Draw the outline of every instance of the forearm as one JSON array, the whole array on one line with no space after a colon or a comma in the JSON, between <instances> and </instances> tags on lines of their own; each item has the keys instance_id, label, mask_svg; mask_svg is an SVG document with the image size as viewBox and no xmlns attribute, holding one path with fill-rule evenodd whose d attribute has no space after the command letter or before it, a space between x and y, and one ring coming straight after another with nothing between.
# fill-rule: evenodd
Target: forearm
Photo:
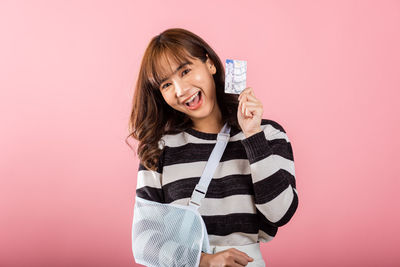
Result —
<instances>
[{"instance_id":1,"label":"forearm","mask_svg":"<svg viewBox=\"0 0 400 267\"><path fill-rule=\"evenodd\" d=\"M200 267L207 267L209 266L208 261L208 256L209 254L202 252L201 255L199 266Z\"/></svg>"},{"instance_id":2,"label":"forearm","mask_svg":"<svg viewBox=\"0 0 400 267\"><path fill-rule=\"evenodd\" d=\"M264 132L259 132L243 140L242 141L250 162L250 168L254 189L256 207L265 217L266 221L276 226L281 226L287 222L296 210L298 203L297 193L295 190L296 185L295 178L294 161L292 148L286 133L282 130L266 131L266 127Z\"/></svg>"}]
</instances>

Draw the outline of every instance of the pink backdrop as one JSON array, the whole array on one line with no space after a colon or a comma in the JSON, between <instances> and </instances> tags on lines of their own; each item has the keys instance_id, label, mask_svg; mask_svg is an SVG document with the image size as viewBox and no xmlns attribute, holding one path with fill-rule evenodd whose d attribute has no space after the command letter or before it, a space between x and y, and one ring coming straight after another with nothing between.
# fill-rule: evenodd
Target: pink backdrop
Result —
<instances>
[{"instance_id":1,"label":"pink backdrop","mask_svg":"<svg viewBox=\"0 0 400 267\"><path fill-rule=\"evenodd\" d=\"M9 1L0 1L0 120L1 124L0 155L0 266L135 266L131 250L131 230L138 161L124 141L127 134L131 100L141 57L151 37L170 27L183 27L196 33L209 42L223 60L227 58L248 60L248 82L264 105L264 118L276 120L286 129L294 150L299 206L292 220L279 230L273 242L262 244L262 251L268 266L399 266L399 172L400 126L398 105L400 84L400 1L264 1L184 1Z\"/></svg>"}]
</instances>

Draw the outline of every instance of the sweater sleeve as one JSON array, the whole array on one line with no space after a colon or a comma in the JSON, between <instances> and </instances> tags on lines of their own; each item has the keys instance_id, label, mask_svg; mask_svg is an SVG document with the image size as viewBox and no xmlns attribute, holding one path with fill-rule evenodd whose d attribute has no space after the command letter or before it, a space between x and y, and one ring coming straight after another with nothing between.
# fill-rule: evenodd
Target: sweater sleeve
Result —
<instances>
[{"instance_id":1,"label":"sweater sleeve","mask_svg":"<svg viewBox=\"0 0 400 267\"><path fill-rule=\"evenodd\" d=\"M294 161L292 147L289 139L283 127L274 121L268 120L263 120L261 127L262 131L242 140L244 146L250 163L250 170L254 189L255 199L255 204L259 214L265 222L276 227L286 224L293 217L298 205L298 197L296 187Z\"/></svg>"},{"instance_id":2,"label":"sweater sleeve","mask_svg":"<svg viewBox=\"0 0 400 267\"><path fill-rule=\"evenodd\" d=\"M165 150L164 149L159 158L157 170L153 171L146 168L141 162L139 163L137 179L136 191L136 195L147 200L153 201L161 203L165 203L164 198L161 181L162 181L162 170L164 154Z\"/></svg>"}]
</instances>

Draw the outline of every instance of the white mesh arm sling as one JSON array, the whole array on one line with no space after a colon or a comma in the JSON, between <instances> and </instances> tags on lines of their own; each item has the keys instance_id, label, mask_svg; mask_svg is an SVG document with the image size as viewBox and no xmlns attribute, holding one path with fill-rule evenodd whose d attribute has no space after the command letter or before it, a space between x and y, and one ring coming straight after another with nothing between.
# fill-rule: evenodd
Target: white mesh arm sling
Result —
<instances>
[{"instance_id":1,"label":"white mesh arm sling","mask_svg":"<svg viewBox=\"0 0 400 267\"><path fill-rule=\"evenodd\" d=\"M166 204L148 200L136 196L135 200L134 213L132 228L132 250L136 262L150 267L198 267L200 262L201 252L211 253L207 230L204 222L198 210L201 204L201 200L205 197L209 185L228 142L230 135L230 126L226 123L218 134L216 144L208 160L205 168L200 179L193 192L187 206L172 204Z\"/></svg>"}]
</instances>

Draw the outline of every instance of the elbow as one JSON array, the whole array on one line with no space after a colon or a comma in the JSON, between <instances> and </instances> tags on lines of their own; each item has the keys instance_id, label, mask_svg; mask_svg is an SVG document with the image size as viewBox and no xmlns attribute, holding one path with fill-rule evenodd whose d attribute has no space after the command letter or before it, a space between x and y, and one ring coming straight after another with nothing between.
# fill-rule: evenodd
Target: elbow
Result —
<instances>
[{"instance_id":1,"label":"elbow","mask_svg":"<svg viewBox=\"0 0 400 267\"><path fill-rule=\"evenodd\" d=\"M280 227L286 224L290 221L297 209L298 205L298 197L297 192L294 188L290 186L280 194L274 199L267 203L261 204L256 204L257 208L257 212L259 216L261 216L262 221L274 227Z\"/></svg>"},{"instance_id":2,"label":"elbow","mask_svg":"<svg viewBox=\"0 0 400 267\"><path fill-rule=\"evenodd\" d=\"M294 215L298 207L298 197L296 192L294 190L293 192L293 199L287 211L282 218L272 224L275 225L273 226L280 227L288 223Z\"/></svg>"}]
</instances>

